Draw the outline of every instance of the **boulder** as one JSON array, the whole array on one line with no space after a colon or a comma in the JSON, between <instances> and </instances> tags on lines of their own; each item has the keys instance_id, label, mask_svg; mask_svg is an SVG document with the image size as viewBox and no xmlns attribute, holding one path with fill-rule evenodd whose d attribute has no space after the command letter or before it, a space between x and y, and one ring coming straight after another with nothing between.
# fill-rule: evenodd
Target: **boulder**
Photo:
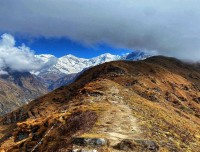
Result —
<instances>
[{"instance_id":1,"label":"boulder","mask_svg":"<svg viewBox=\"0 0 200 152\"><path fill-rule=\"evenodd\" d=\"M98 152L103 150L101 149L105 149L104 148L109 146L109 140L104 138L91 138L87 137L89 138L83 137L75 137L73 140L73 148L72 152Z\"/></svg>"},{"instance_id":2,"label":"boulder","mask_svg":"<svg viewBox=\"0 0 200 152\"><path fill-rule=\"evenodd\" d=\"M141 152L145 151L149 152L147 151L152 152L158 152L159 150L159 146L155 141L147 140L138 140L124 139L115 146L113 147L116 149L125 151L129 152L127 151L134 151Z\"/></svg>"},{"instance_id":3,"label":"boulder","mask_svg":"<svg viewBox=\"0 0 200 152\"><path fill-rule=\"evenodd\" d=\"M71 151L74 152L98 152L98 151L94 149L92 150L79 149L75 149Z\"/></svg>"},{"instance_id":4,"label":"boulder","mask_svg":"<svg viewBox=\"0 0 200 152\"><path fill-rule=\"evenodd\" d=\"M110 143L109 142L107 139L103 138L87 138L81 137L77 137L73 139L73 144L81 146L90 146L97 147L95 146L101 147L106 146Z\"/></svg>"},{"instance_id":5,"label":"boulder","mask_svg":"<svg viewBox=\"0 0 200 152\"><path fill-rule=\"evenodd\" d=\"M15 143L16 142L20 141L29 137L29 133L27 132L18 132L14 139Z\"/></svg>"},{"instance_id":6,"label":"boulder","mask_svg":"<svg viewBox=\"0 0 200 152\"><path fill-rule=\"evenodd\" d=\"M135 142L139 144L144 148L151 151L155 152L159 151L159 146L155 141L147 140L134 140Z\"/></svg>"},{"instance_id":7,"label":"boulder","mask_svg":"<svg viewBox=\"0 0 200 152\"><path fill-rule=\"evenodd\" d=\"M132 151L137 149L137 142L136 144L133 140L127 139L125 139L120 142L115 146L113 147L116 149L126 151Z\"/></svg>"}]
</instances>

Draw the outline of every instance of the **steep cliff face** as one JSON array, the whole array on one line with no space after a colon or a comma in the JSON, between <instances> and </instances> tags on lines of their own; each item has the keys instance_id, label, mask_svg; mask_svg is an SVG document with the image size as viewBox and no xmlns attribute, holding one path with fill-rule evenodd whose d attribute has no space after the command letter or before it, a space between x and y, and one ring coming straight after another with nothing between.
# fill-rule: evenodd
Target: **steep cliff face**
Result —
<instances>
[{"instance_id":1,"label":"steep cliff face","mask_svg":"<svg viewBox=\"0 0 200 152\"><path fill-rule=\"evenodd\" d=\"M41 80L35 76L34 76L27 72L17 72L9 71L8 74L0 75L0 115L2 115L11 111L25 104L26 104L32 100L37 98L38 97L47 93L47 89L44 86Z\"/></svg>"},{"instance_id":2,"label":"steep cliff face","mask_svg":"<svg viewBox=\"0 0 200 152\"><path fill-rule=\"evenodd\" d=\"M62 87L0 118L0 138L1 150L12 151L76 151L80 150L107 151L117 152L122 151L136 151L140 152L145 151L159 151L164 152L168 151L183 152L187 151L196 152L200 151L200 105L199 101L200 95L200 72L199 67L191 64L187 64L175 59L158 56L159 57L153 57L143 61L116 61L97 66L87 70L77 78L75 82L65 87Z\"/></svg>"}]
</instances>

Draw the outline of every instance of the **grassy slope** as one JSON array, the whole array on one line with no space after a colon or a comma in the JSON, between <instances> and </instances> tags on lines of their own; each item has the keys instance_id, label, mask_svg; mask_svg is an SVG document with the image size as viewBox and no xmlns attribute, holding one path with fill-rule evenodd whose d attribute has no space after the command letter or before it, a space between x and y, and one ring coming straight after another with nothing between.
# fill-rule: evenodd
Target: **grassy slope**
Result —
<instances>
[{"instance_id":1,"label":"grassy slope","mask_svg":"<svg viewBox=\"0 0 200 152\"><path fill-rule=\"evenodd\" d=\"M187 151L196 152L200 151L200 128L199 113L200 107L198 102L200 83L200 75L198 68L188 65L186 66L180 65L179 61L173 59L161 57L156 57L145 61L133 62L126 62L122 61L107 63L88 70L78 78L76 82L66 87L62 87L31 103L1 118L0 133L0 138L1 148L11 151L25 150L30 151L45 134L53 127L49 134L45 137L42 144L37 148L41 151L54 151L64 148L71 148L71 136L100 137L104 137L111 140L111 146L110 148L113 152L112 145L124 138L148 139L157 141L161 148L161 151L172 151L183 152ZM20 141L16 141L21 132L24 136L29 134L29 136ZM131 128L126 126L134 128L131 133ZM130 115L129 119L126 117Z\"/></svg>"}]
</instances>

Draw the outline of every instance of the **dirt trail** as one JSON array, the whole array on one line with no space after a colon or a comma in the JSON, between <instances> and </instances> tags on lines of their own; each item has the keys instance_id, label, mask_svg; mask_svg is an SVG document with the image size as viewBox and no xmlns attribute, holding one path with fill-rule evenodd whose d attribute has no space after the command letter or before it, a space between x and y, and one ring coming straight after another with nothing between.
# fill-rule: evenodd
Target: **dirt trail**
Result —
<instances>
[{"instance_id":1,"label":"dirt trail","mask_svg":"<svg viewBox=\"0 0 200 152\"><path fill-rule=\"evenodd\" d=\"M137 125L137 121L132 115L130 108L126 105L114 105L116 106L112 107L113 109L110 114L108 112L108 116L106 118L105 124L108 124L106 128L102 130L106 133L114 143L119 141L123 139L132 139L136 138L139 134L140 131L138 126Z\"/></svg>"},{"instance_id":2,"label":"dirt trail","mask_svg":"<svg viewBox=\"0 0 200 152\"><path fill-rule=\"evenodd\" d=\"M110 140L112 146L113 145L124 139L135 139L139 137L141 137L141 132L138 125L137 124L137 119L134 117L133 116L131 108L123 101L124 99L120 95L120 91L119 89L115 87L111 87L110 89L106 91L104 96L100 98L102 98L106 99L111 105L108 111L105 111L105 112L99 120L101 124L103 127L99 127L98 132L96 133L103 134Z\"/></svg>"}]
</instances>

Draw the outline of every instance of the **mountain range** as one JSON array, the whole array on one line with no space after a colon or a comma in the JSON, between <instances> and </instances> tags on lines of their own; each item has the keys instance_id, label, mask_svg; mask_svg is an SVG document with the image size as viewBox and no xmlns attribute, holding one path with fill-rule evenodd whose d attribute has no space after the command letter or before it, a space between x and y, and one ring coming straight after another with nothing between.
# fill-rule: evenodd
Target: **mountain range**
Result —
<instances>
[{"instance_id":1,"label":"mountain range","mask_svg":"<svg viewBox=\"0 0 200 152\"><path fill-rule=\"evenodd\" d=\"M101 64L107 62L117 60L134 60L143 59L151 55L150 54L142 53L140 51L136 51L128 55L122 56L108 54L103 54L97 57L89 59L79 58L72 55L67 55L60 58L56 58L55 56L46 54L36 55L38 63L43 65L41 69L37 71L25 72L27 71L13 71L8 67L3 70L0 74L0 115L10 112L19 107L27 103L36 98L45 94L50 91L60 87L61 86L66 85L72 82L85 70L93 66Z\"/></svg>"},{"instance_id":2,"label":"mountain range","mask_svg":"<svg viewBox=\"0 0 200 152\"><path fill-rule=\"evenodd\" d=\"M58 84L57 83L67 79L69 79L65 77L70 77L68 76L69 74L72 79L72 74L75 78L75 75L79 73L83 70L93 66L101 64L107 62L118 60L132 60L132 61L145 59L153 55L153 54L142 51L135 51L128 54L120 56L118 55L114 55L107 53L90 59L80 58L70 54L59 58L49 54L45 54L37 55L35 56L37 57L39 62L43 63L43 65L41 69L37 71L32 71L32 73L43 79L47 86L51 89L56 89L51 87L55 85L55 83ZM66 84L69 82L67 81L66 80L64 84ZM61 85L56 85L57 86L61 86L62 84Z\"/></svg>"},{"instance_id":3,"label":"mountain range","mask_svg":"<svg viewBox=\"0 0 200 152\"><path fill-rule=\"evenodd\" d=\"M66 75L74 73L78 73L82 71L83 69L100 64L106 62L117 60L121 57L114 55L108 54L103 54L97 57L89 59L79 58L74 56L70 54L59 58L56 58L55 56L47 54L36 55L36 58L38 58L40 62L43 62L44 66L38 71L31 72L34 74L43 79L48 83L46 84L50 84L54 82L60 78Z\"/></svg>"},{"instance_id":4,"label":"mountain range","mask_svg":"<svg viewBox=\"0 0 200 152\"><path fill-rule=\"evenodd\" d=\"M27 104L12 112L0 117L0 151L16 152L20 151L33 152L60 152L64 151L69 152L89 151L98 152L135 152L200 152L200 68L199 64L186 63L182 61L172 58L160 56L154 56L141 61L114 61L91 67L80 74L75 81L68 85L59 88Z\"/></svg>"}]
</instances>

